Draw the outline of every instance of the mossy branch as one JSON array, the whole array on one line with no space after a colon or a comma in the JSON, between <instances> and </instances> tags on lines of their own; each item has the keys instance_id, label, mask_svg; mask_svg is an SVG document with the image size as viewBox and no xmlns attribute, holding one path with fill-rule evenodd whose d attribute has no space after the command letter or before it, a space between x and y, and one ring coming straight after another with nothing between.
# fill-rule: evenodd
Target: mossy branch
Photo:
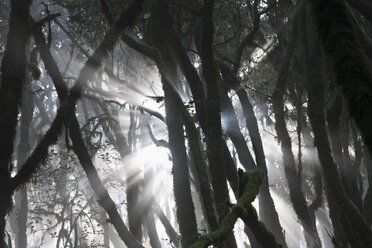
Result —
<instances>
[{"instance_id":1,"label":"mossy branch","mask_svg":"<svg viewBox=\"0 0 372 248\"><path fill-rule=\"evenodd\" d=\"M224 219L220 227L215 231L207 234L203 236L193 245L189 248L204 248L210 245L218 243L225 240L228 235L233 229L236 222L238 218L241 218L248 226L253 227L252 223L258 228L255 231L255 237L260 237L259 239L261 242L266 240L272 243L266 243L272 245L269 247L282 247L276 242L275 238L271 232L267 230L263 223L258 221L258 217L256 212L251 204L254 200L259 192L260 186L264 176L262 170L255 170L253 171L249 171L244 173L240 179L240 182L243 186L243 191L241 196L238 200L236 204L232 207L231 211Z\"/></svg>"}]
</instances>

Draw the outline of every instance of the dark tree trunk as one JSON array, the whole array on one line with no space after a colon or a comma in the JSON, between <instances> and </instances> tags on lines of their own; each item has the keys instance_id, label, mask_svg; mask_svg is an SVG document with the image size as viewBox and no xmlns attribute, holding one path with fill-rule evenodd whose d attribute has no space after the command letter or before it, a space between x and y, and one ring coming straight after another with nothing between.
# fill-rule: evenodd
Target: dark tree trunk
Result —
<instances>
[{"instance_id":1,"label":"dark tree trunk","mask_svg":"<svg viewBox=\"0 0 372 248\"><path fill-rule=\"evenodd\" d=\"M295 51L295 47L297 42L297 19L294 22L294 31L292 34L292 39L288 45L289 49L282 62L280 72L279 70L277 85L272 97L272 100L275 117L275 128L278 139L281 144L281 148L283 155L283 161L285 176L287 180L290 193L290 198L295 212L298 217L300 222L304 228L304 235L308 247L321 247L321 243L316 229L315 222L311 217L302 189L301 171L297 168L292 150L292 142L286 126L284 108L284 100L283 98L286 91L288 74L292 58Z\"/></svg>"},{"instance_id":2,"label":"dark tree trunk","mask_svg":"<svg viewBox=\"0 0 372 248\"><path fill-rule=\"evenodd\" d=\"M235 87L242 108L251 140L256 159L257 167L265 172L259 195L260 218L272 232L273 231L278 241L286 248L286 243L282 228L280 224L278 214L275 208L275 206L269 190L267 169L264 151L261 137L259 132L257 120L252 105L249 100L248 96L244 89L240 85L239 79L234 75L230 67L221 60L217 59L218 68L221 72L223 79L229 82L234 89Z\"/></svg>"},{"instance_id":3,"label":"dark tree trunk","mask_svg":"<svg viewBox=\"0 0 372 248\"><path fill-rule=\"evenodd\" d=\"M30 134L29 133L31 125L34 109L34 103L33 96L31 92L30 81L25 86L26 90L23 95L22 108L20 122L20 142L18 146L17 157L17 166L21 166L23 164L31 150ZM26 225L28 212L28 207L27 188L23 188L15 193L15 208L14 210L16 215L17 229L18 232L15 240L16 248L27 248L27 229Z\"/></svg>"},{"instance_id":4,"label":"dark tree trunk","mask_svg":"<svg viewBox=\"0 0 372 248\"><path fill-rule=\"evenodd\" d=\"M168 236L171 243L176 247L181 247L180 245L180 241L179 234L176 232L166 216L161 208L158 203L154 201L153 204L153 208L156 215L157 215L161 222Z\"/></svg>"},{"instance_id":5,"label":"dark tree trunk","mask_svg":"<svg viewBox=\"0 0 372 248\"><path fill-rule=\"evenodd\" d=\"M368 185L368 189L363 202L363 210L366 218L369 224L372 225L372 159L371 155L367 149L365 152L365 165L367 169Z\"/></svg>"},{"instance_id":6,"label":"dark tree trunk","mask_svg":"<svg viewBox=\"0 0 372 248\"><path fill-rule=\"evenodd\" d=\"M203 154L202 145L200 140L200 136L199 132L196 128L193 119L188 112L182 101L183 100L179 97L174 103L180 111L184 121L188 140L192 160L193 159L195 171L195 176L199 189L202 207L208 225L211 230L217 230L218 226L217 215L215 207L215 202L213 197L207 169L207 165ZM174 91L174 95L178 92Z\"/></svg>"},{"instance_id":7,"label":"dark tree trunk","mask_svg":"<svg viewBox=\"0 0 372 248\"><path fill-rule=\"evenodd\" d=\"M331 58L335 84L341 87L344 97L348 101L348 105L350 116L354 118L357 126L360 129L364 142L372 153L372 131L371 127L372 119L372 97L372 68L370 63L361 49L356 37L350 12L344 1L334 0L312 0L311 3L313 18L320 39L326 54Z\"/></svg>"},{"instance_id":8,"label":"dark tree trunk","mask_svg":"<svg viewBox=\"0 0 372 248\"><path fill-rule=\"evenodd\" d=\"M372 247L372 233L368 224L363 216L347 195L345 190L342 184L337 164L335 163L331 152L331 148L329 143L324 111L324 80L323 78L321 64L318 56L313 55L311 58L311 63L309 64L308 75L307 89L309 101L308 102L308 110L310 120L314 134L314 144L317 149L319 158L323 171L324 178L326 183L326 189L328 196L332 196L336 204L340 207L342 215L340 220L346 233L348 239L353 247Z\"/></svg>"},{"instance_id":9,"label":"dark tree trunk","mask_svg":"<svg viewBox=\"0 0 372 248\"><path fill-rule=\"evenodd\" d=\"M152 13L152 38L153 42L164 58L169 76L167 79L162 76L162 81L165 99L166 121L169 139L169 147L172 155L173 167L172 171L173 175L174 195L175 196L177 220L178 220L181 236L181 247L190 247L198 238L195 210L191 194L187 154L186 151L182 118L180 111L175 105L174 92L177 87L176 83L178 79L176 63L172 64L174 61L163 41L164 37L160 36L163 26L162 19L167 16L167 5L161 1L155 1L152 5L151 11Z\"/></svg>"},{"instance_id":10,"label":"dark tree trunk","mask_svg":"<svg viewBox=\"0 0 372 248\"><path fill-rule=\"evenodd\" d=\"M174 192L176 204L177 217L179 224L181 236L181 243L182 247L190 247L197 239L197 229L195 211L191 195L186 149L184 137L184 132L181 117L178 109L174 104L174 100L167 87L172 87L168 84L163 82L163 86L165 97L165 105L167 117L166 119L169 136L169 144L172 156L173 164L173 176Z\"/></svg>"},{"instance_id":11,"label":"dark tree trunk","mask_svg":"<svg viewBox=\"0 0 372 248\"><path fill-rule=\"evenodd\" d=\"M208 0L204 2L202 9L202 29L201 50L200 54L202 65L202 73L207 86L206 109L207 113L206 118L207 128L206 132L207 154L212 181L212 186L216 203L216 208L220 224L228 214L229 210L226 204L229 200L225 163L224 147L225 143L222 136L221 111L219 90L218 81L218 73L214 63L214 58L212 45L214 34L214 25L213 18L214 0ZM229 247L236 247L236 242L233 235L229 235L226 240L226 245Z\"/></svg>"},{"instance_id":12,"label":"dark tree trunk","mask_svg":"<svg viewBox=\"0 0 372 248\"><path fill-rule=\"evenodd\" d=\"M12 170L11 162L14 146L14 141L17 124L17 118L21 104L23 87L26 77L27 58L26 57L26 49L29 39L30 32L29 27L29 19L30 15L29 11L30 5L32 1L28 0L22 0L18 1L11 1L11 9L9 23L9 28L5 50L1 65L0 103L0 183L0 247L5 247L4 234L6 222L5 218L7 211L11 204L11 195L13 190L9 189L10 183L10 174Z\"/></svg>"},{"instance_id":13,"label":"dark tree trunk","mask_svg":"<svg viewBox=\"0 0 372 248\"><path fill-rule=\"evenodd\" d=\"M239 124L231 101L227 94L226 90L222 96L223 101L222 102L222 118L223 122L222 124L225 131L232 142L237 152L239 159L245 170L252 170L257 169L256 164L248 148L247 143L243 135L240 130Z\"/></svg>"}]
</instances>

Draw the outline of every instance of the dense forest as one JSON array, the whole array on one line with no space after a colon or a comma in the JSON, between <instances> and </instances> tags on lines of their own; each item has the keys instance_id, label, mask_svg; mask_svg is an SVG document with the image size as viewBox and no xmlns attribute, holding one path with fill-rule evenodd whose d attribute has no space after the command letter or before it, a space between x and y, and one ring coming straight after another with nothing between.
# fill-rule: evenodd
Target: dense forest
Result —
<instances>
[{"instance_id":1,"label":"dense forest","mask_svg":"<svg viewBox=\"0 0 372 248\"><path fill-rule=\"evenodd\" d=\"M0 248L53 247L203 248L208 247L231 248L333 248L372 248L372 1L365 0L0 0Z\"/></svg>"}]
</instances>

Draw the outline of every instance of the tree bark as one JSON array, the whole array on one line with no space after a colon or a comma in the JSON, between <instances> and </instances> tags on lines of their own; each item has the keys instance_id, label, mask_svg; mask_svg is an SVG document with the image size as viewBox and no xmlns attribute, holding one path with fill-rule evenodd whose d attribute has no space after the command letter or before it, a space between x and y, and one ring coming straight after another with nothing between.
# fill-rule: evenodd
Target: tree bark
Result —
<instances>
[{"instance_id":1,"label":"tree bark","mask_svg":"<svg viewBox=\"0 0 372 248\"><path fill-rule=\"evenodd\" d=\"M266 162L262 141L259 131L257 120L251 103L246 92L240 85L240 81L234 74L229 66L221 60L217 58L216 61L219 69L222 75L223 79L231 84L231 88L234 88L237 94L242 107L244 116L246 121L246 125L248 129L256 159L257 168L263 170L264 174L263 182L262 182L259 196L260 218L275 235L279 242L285 247L287 247L283 231L283 229L280 224L278 214L275 208L274 202L269 191L269 186Z\"/></svg>"},{"instance_id":2,"label":"tree bark","mask_svg":"<svg viewBox=\"0 0 372 248\"><path fill-rule=\"evenodd\" d=\"M202 65L202 74L207 86L206 107L207 114L206 117L207 129L206 133L207 155L212 181L212 186L216 203L216 208L220 224L230 211L226 205L229 200L229 196L227 183L224 153L224 146L225 142L222 136L221 111L219 90L218 81L218 73L214 63L214 58L212 45L214 37L214 25L213 18L214 0L205 0L201 11L202 13L202 29L201 50L200 54ZM236 247L236 242L234 236L232 235L227 237L227 246L232 247Z\"/></svg>"},{"instance_id":3,"label":"tree bark","mask_svg":"<svg viewBox=\"0 0 372 248\"><path fill-rule=\"evenodd\" d=\"M351 18L351 13L343 0L311 0L310 3L312 8L313 20L317 29L318 34L326 54L331 58L335 84L341 87L344 96L347 101L350 114L354 119L361 132L363 139L372 154L372 131L370 127L372 122L372 90L372 68L370 63L361 49L358 43Z\"/></svg>"},{"instance_id":4,"label":"tree bark","mask_svg":"<svg viewBox=\"0 0 372 248\"><path fill-rule=\"evenodd\" d=\"M172 87L168 84L164 82L163 86L165 97L165 106L167 115L166 119L169 136L169 144L172 156L173 164L173 176L174 192L176 204L177 217L179 224L181 236L181 243L182 247L190 247L197 239L197 229L195 211L191 195L188 166L183 127L180 114L174 104L174 100L167 87Z\"/></svg>"},{"instance_id":5,"label":"tree bark","mask_svg":"<svg viewBox=\"0 0 372 248\"><path fill-rule=\"evenodd\" d=\"M337 164L335 162L332 156L330 145L329 143L324 111L324 80L322 77L322 71L318 56L312 56L309 67L307 87L308 97L308 110L310 120L314 134L314 144L317 149L319 158L323 171L324 178L326 183L326 190L332 197L336 203L341 208L342 214L341 221L349 241L353 247L372 247L372 230L363 216L347 195L345 190L342 184Z\"/></svg>"},{"instance_id":6,"label":"tree bark","mask_svg":"<svg viewBox=\"0 0 372 248\"><path fill-rule=\"evenodd\" d=\"M283 59L279 73L276 87L273 93L272 100L275 117L275 128L278 139L281 144L281 148L283 155L283 161L285 176L287 180L290 193L290 198L294 208L294 210L300 222L304 228L304 235L308 247L321 247L321 243L316 229L315 222L311 217L302 189L301 175L299 175L292 150L292 142L286 126L284 108L284 100L283 98L286 91L287 79L292 58L295 51L295 47L297 42L297 20L295 20L293 29L292 38L288 46L288 51Z\"/></svg>"},{"instance_id":7,"label":"tree bark","mask_svg":"<svg viewBox=\"0 0 372 248\"><path fill-rule=\"evenodd\" d=\"M9 187L11 178L10 174L12 170L12 157L14 146L14 141L17 124L17 119L22 98L22 92L26 77L26 69L27 65L26 50L29 39L30 33L29 27L30 7L32 1L28 0L22 0L18 1L11 1L11 9L9 23L9 29L3 58L1 63L0 96L0 176L0 247L5 247L4 233L6 224L5 217L11 204L11 196L14 190Z\"/></svg>"}]
</instances>

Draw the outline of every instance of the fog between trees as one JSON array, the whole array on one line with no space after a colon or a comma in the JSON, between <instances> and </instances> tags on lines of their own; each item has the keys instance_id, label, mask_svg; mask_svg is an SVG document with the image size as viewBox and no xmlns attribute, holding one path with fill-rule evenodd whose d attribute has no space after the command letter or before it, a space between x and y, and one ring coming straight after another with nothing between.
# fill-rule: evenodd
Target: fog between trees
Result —
<instances>
[{"instance_id":1,"label":"fog between trees","mask_svg":"<svg viewBox=\"0 0 372 248\"><path fill-rule=\"evenodd\" d=\"M0 247L126 247L130 248L153 247L199 248L204 247L236 248L323 247L363 248L372 247L372 158L372 42L372 4L366 0L312 0L306 1L276 0L98 0L10 0L1 0L0 7Z\"/></svg>"}]
</instances>

